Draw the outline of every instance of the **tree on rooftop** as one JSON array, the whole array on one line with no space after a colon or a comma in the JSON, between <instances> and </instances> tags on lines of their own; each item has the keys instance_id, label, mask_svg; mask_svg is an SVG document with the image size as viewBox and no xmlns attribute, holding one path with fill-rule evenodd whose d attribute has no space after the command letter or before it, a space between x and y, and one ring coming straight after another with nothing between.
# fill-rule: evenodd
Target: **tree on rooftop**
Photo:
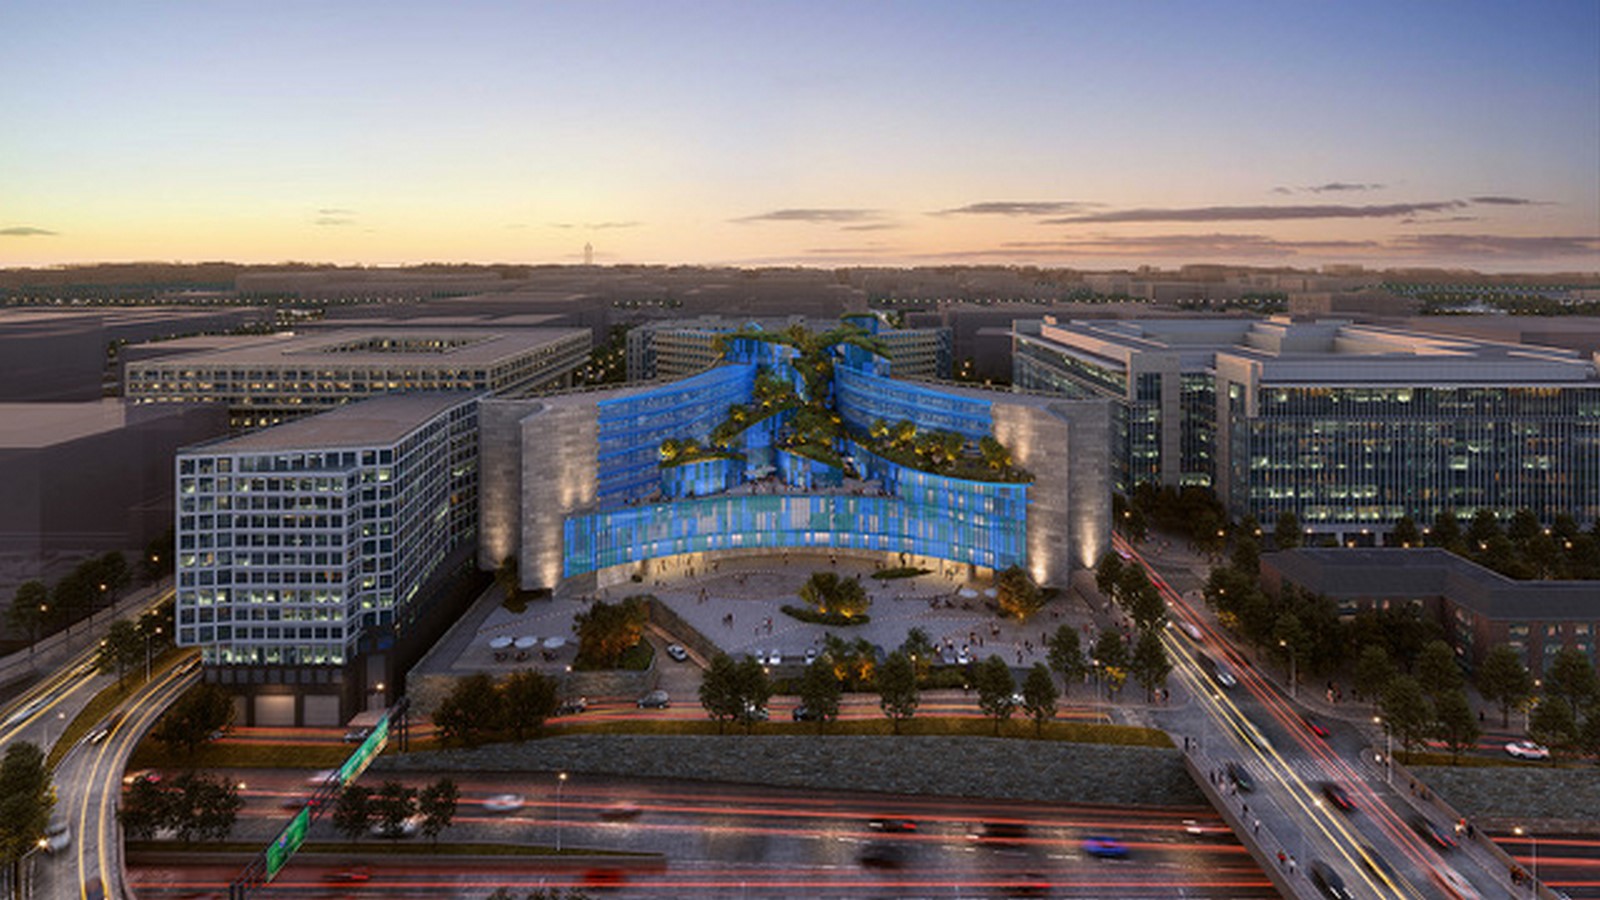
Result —
<instances>
[{"instance_id":1,"label":"tree on rooftop","mask_svg":"<svg viewBox=\"0 0 1600 900\"><path fill-rule=\"evenodd\" d=\"M998 472L1002 472L1010 468L1013 462L1011 451L1005 445L992 435L986 435L979 439L978 449L981 456L990 469Z\"/></svg>"}]
</instances>

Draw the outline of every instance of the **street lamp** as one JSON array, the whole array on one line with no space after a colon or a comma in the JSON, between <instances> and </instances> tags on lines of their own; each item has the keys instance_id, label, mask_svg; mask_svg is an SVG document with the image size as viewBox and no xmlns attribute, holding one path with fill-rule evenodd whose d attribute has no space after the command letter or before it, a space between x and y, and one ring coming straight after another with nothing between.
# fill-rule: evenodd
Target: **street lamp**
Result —
<instances>
[{"instance_id":1,"label":"street lamp","mask_svg":"<svg viewBox=\"0 0 1600 900\"><path fill-rule=\"evenodd\" d=\"M145 678L147 682L151 679L151 642L152 638L161 634L162 630L160 626L156 626L152 632L147 632L145 636L146 648L146 655Z\"/></svg>"},{"instance_id":2,"label":"street lamp","mask_svg":"<svg viewBox=\"0 0 1600 900\"><path fill-rule=\"evenodd\" d=\"M1281 648L1286 648L1290 656L1290 668L1289 672L1291 693L1291 697L1297 698L1297 683L1296 660L1295 648L1284 639L1280 639L1278 643Z\"/></svg>"},{"instance_id":3,"label":"street lamp","mask_svg":"<svg viewBox=\"0 0 1600 900\"><path fill-rule=\"evenodd\" d=\"M1386 752L1385 756L1386 782L1392 786L1392 733L1381 717L1373 716L1373 723L1383 727L1386 739Z\"/></svg>"},{"instance_id":4,"label":"street lamp","mask_svg":"<svg viewBox=\"0 0 1600 900\"><path fill-rule=\"evenodd\" d=\"M567 772L558 772L556 812L556 851L559 855L561 851L561 809L562 789L568 777Z\"/></svg>"},{"instance_id":5,"label":"street lamp","mask_svg":"<svg viewBox=\"0 0 1600 900\"><path fill-rule=\"evenodd\" d=\"M1530 896L1537 897L1538 893L1537 850L1537 841L1531 830L1519 825L1514 827L1513 833L1519 837L1526 836L1532 845Z\"/></svg>"}]
</instances>

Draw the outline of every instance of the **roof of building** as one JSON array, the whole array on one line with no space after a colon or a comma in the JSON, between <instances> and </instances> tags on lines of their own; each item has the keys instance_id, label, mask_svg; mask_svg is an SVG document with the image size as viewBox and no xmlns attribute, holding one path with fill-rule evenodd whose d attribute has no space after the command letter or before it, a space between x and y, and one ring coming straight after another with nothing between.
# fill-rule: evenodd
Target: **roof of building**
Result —
<instances>
[{"instance_id":1,"label":"roof of building","mask_svg":"<svg viewBox=\"0 0 1600 900\"><path fill-rule=\"evenodd\" d=\"M258 340L223 348L164 358L141 364L168 366L243 365L307 367L321 365L394 366L440 365L444 366L487 365L534 350L549 343L578 334L588 335L588 329L548 328L442 328L426 332L413 328L353 328L304 334L289 333L266 336Z\"/></svg>"},{"instance_id":2,"label":"roof of building","mask_svg":"<svg viewBox=\"0 0 1600 900\"><path fill-rule=\"evenodd\" d=\"M1262 565L1280 573L1285 580L1333 599L1414 599L1439 596L1487 618L1547 621L1600 618L1600 581L1516 581L1441 548L1300 548L1262 555Z\"/></svg>"},{"instance_id":3,"label":"roof of building","mask_svg":"<svg viewBox=\"0 0 1600 900\"><path fill-rule=\"evenodd\" d=\"M329 411L239 436L184 448L185 454L203 451L205 455L341 448L355 448L391 445L434 417L479 395L472 392L417 392L387 394L359 402L344 404Z\"/></svg>"},{"instance_id":4,"label":"roof of building","mask_svg":"<svg viewBox=\"0 0 1600 900\"><path fill-rule=\"evenodd\" d=\"M69 403L0 403L0 449L37 449L124 427L127 422L127 403L117 399Z\"/></svg>"}]
</instances>

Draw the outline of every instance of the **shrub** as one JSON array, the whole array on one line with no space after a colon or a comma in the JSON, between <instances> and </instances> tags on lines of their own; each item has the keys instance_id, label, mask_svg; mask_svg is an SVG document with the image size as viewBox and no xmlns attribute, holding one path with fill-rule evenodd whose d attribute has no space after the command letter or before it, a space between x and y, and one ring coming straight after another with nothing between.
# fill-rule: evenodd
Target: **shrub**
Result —
<instances>
[{"instance_id":1,"label":"shrub","mask_svg":"<svg viewBox=\"0 0 1600 900\"><path fill-rule=\"evenodd\" d=\"M917 567L904 566L880 569L873 573L872 578L880 580L888 580L908 578L931 573L931 570Z\"/></svg>"},{"instance_id":2,"label":"shrub","mask_svg":"<svg viewBox=\"0 0 1600 900\"><path fill-rule=\"evenodd\" d=\"M851 616L838 613L824 613L802 607L791 605L783 605L780 610L787 615L800 621L816 624L834 626L851 626L867 624L870 620L870 616L864 613Z\"/></svg>"}]
</instances>

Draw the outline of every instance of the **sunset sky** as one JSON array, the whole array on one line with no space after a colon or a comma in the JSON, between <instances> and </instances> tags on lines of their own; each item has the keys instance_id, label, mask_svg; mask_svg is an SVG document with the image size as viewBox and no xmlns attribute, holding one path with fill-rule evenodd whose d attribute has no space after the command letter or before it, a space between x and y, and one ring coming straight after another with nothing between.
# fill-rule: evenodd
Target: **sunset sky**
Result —
<instances>
[{"instance_id":1,"label":"sunset sky","mask_svg":"<svg viewBox=\"0 0 1600 900\"><path fill-rule=\"evenodd\" d=\"M572 263L592 241L598 262L816 265L986 263L1103 267L1177 263L1461 265L1487 270L1600 270L1600 2L1570 2L789 2L306 2L19 0L0 14L0 266L131 260L390 263L433 261Z\"/></svg>"}]
</instances>

